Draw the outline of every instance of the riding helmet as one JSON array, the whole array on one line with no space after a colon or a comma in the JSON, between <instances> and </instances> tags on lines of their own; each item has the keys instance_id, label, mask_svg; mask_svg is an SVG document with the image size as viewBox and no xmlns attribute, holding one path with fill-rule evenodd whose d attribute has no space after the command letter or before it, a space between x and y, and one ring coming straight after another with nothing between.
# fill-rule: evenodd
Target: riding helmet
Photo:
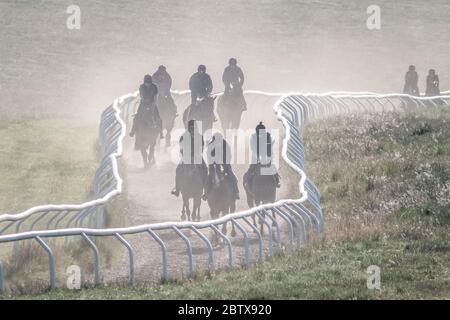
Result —
<instances>
[{"instance_id":1,"label":"riding helmet","mask_svg":"<svg viewBox=\"0 0 450 320\"><path fill-rule=\"evenodd\" d=\"M261 130L265 130L266 128L263 123L262 121L257 125L256 130L258 132Z\"/></svg>"},{"instance_id":2,"label":"riding helmet","mask_svg":"<svg viewBox=\"0 0 450 320\"><path fill-rule=\"evenodd\" d=\"M152 83L152 79L151 75L147 75L149 74L145 75L144 79L144 83Z\"/></svg>"}]
</instances>

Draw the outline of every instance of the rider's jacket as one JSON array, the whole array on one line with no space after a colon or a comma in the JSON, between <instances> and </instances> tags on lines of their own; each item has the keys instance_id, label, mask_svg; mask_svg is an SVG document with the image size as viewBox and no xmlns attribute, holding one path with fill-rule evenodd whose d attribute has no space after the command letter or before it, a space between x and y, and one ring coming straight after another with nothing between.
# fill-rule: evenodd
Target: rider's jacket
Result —
<instances>
[{"instance_id":1,"label":"rider's jacket","mask_svg":"<svg viewBox=\"0 0 450 320\"><path fill-rule=\"evenodd\" d=\"M181 162L185 164L203 164L203 155L204 141L203 136L196 130L191 133L190 131L186 131L179 139L180 151L182 157Z\"/></svg>"},{"instance_id":2,"label":"rider's jacket","mask_svg":"<svg viewBox=\"0 0 450 320\"><path fill-rule=\"evenodd\" d=\"M193 95L197 97L202 97L206 96L212 92L213 88L213 86L212 81L210 77L207 73L195 72L191 77L189 81L189 87Z\"/></svg>"},{"instance_id":3,"label":"rider's jacket","mask_svg":"<svg viewBox=\"0 0 450 320\"><path fill-rule=\"evenodd\" d=\"M222 141L216 141L216 139L213 139L208 145L206 150L207 162L209 164L230 164L231 162L231 149L229 145L225 139L219 139Z\"/></svg>"},{"instance_id":4,"label":"rider's jacket","mask_svg":"<svg viewBox=\"0 0 450 320\"><path fill-rule=\"evenodd\" d=\"M418 89L418 75L416 71L408 71L405 76L405 80L404 93L410 94L413 93L418 95L419 94Z\"/></svg>"},{"instance_id":5,"label":"rider's jacket","mask_svg":"<svg viewBox=\"0 0 450 320\"><path fill-rule=\"evenodd\" d=\"M244 83L244 76L243 72L241 68L237 66L227 66L224 71L223 73L222 80L226 88L229 89L232 84L233 88L241 88L243 88L242 87Z\"/></svg>"},{"instance_id":6,"label":"rider's jacket","mask_svg":"<svg viewBox=\"0 0 450 320\"><path fill-rule=\"evenodd\" d=\"M439 79L438 75L428 75L427 80L426 96L435 96L440 95L439 80Z\"/></svg>"},{"instance_id":7,"label":"rider's jacket","mask_svg":"<svg viewBox=\"0 0 450 320\"><path fill-rule=\"evenodd\" d=\"M250 145L252 153L252 164L256 164L259 163L263 164L267 164L271 163L273 150L273 146L275 142L271 137L270 133L263 131L261 131L258 136L255 132L250 139Z\"/></svg>"},{"instance_id":8,"label":"rider's jacket","mask_svg":"<svg viewBox=\"0 0 450 320\"><path fill-rule=\"evenodd\" d=\"M152 75L153 83L157 86L159 93L165 96L166 96L170 95L170 91L172 84L172 79L170 75L167 71L158 70Z\"/></svg>"},{"instance_id":9,"label":"rider's jacket","mask_svg":"<svg viewBox=\"0 0 450 320\"><path fill-rule=\"evenodd\" d=\"M141 101L141 105L151 105L155 103L156 97L158 93L158 89L156 85L152 83L149 87L145 86L145 84L142 84L139 89Z\"/></svg>"}]
</instances>

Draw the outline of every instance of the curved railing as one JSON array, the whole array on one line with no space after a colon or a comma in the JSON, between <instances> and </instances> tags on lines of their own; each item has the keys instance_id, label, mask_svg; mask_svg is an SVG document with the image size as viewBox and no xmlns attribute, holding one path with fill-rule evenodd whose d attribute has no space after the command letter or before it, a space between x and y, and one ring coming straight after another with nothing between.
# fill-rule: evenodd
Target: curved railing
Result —
<instances>
[{"instance_id":1,"label":"curved railing","mask_svg":"<svg viewBox=\"0 0 450 320\"><path fill-rule=\"evenodd\" d=\"M259 260L264 259L263 246L267 245L268 257L272 257L274 233L280 231L277 219L284 222L288 238L286 245L290 247L300 246L306 242L311 233L321 233L323 229L323 218L318 190L304 172L304 149L299 130L302 123L329 115L348 112L416 107L424 107L441 104L449 105L450 96L444 95L439 97L421 98L404 95L379 95L371 93L334 93L330 94L294 94L282 95L273 108L287 131L283 142L282 157L300 176L299 188L301 199L281 200L275 203L232 214L219 219L195 223L191 222L170 222L144 225L126 228L104 229L92 229L95 221L97 227L103 227L103 212L105 204L122 190L122 181L118 172L117 158L122 154L122 142L126 128L125 122L134 111L136 94L120 97L102 113L99 137L102 159L94 180L94 193L98 199L79 206L47 206L34 208L22 214L0 216L0 223L6 223L6 227L0 228L0 244L30 240L34 240L48 253L49 261L50 285L53 289L56 285L55 258L47 239L53 238L62 239L71 236L78 236L90 246L94 253L95 284L100 281L100 273L98 249L92 238L103 237L115 237L126 249L129 256L129 281L134 282L135 266L135 252L124 236L135 234L148 234L161 248L162 278L168 278L167 250L164 240L156 233L161 230L171 230L186 243L188 260L188 273L193 274L193 253L191 241L191 231L200 238L208 253L208 265L214 269L214 258L212 242L201 232L209 230L222 238L228 249L228 265L233 267L233 244L229 237L221 232L219 227L230 221L244 235L245 263L249 264L250 256L248 229L253 231L257 234ZM265 236L250 222L249 218L259 218L269 233ZM52 215L45 228L38 231L32 229L48 215ZM0 289L3 289L3 269L0 261ZM264 94L270 96L278 95L248 90L247 94ZM71 215L63 229L57 229L61 222ZM27 232L21 229L30 218ZM3 233L12 228L13 233ZM74 223L77 227L69 228ZM81 227L86 223L89 227Z\"/></svg>"},{"instance_id":2,"label":"curved railing","mask_svg":"<svg viewBox=\"0 0 450 320\"><path fill-rule=\"evenodd\" d=\"M101 151L101 161L94 178L92 188L95 200L78 205L51 205L37 206L19 214L6 214L0 215L0 235L36 230L48 230L78 227L99 228L104 227L104 208L108 201L122 192L122 180L118 172L117 158L122 155L123 141L126 129L126 125L135 109L134 101L138 98L136 93L120 97L102 113L99 131L99 144ZM446 97L450 92L444 92L442 96L437 98L419 98L406 95L393 94L383 95L368 92L354 93L339 92L320 94L311 94L293 93L285 94L248 90L246 95L259 95L273 97L291 98L292 102L304 105L302 110L303 114L299 119L303 121L345 111L350 112L358 110L366 111L372 109L394 109L401 104L418 106L437 105L436 100L446 104ZM187 96L190 91L172 91L177 96Z\"/></svg>"},{"instance_id":3,"label":"curved railing","mask_svg":"<svg viewBox=\"0 0 450 320\"><path fill-rule=\"evenodd\" d=\"M49 257L50 285L53 289L56 285L55 255L48 243L49 238L62 239L71 236L78 236L90 246L94 253L95 283L99 282L99 265L98 248L91 238L108 236L117 238L130 254L130 268L129 272L130 282L134 280L135 253L132 247L125 239L126 235L142 233L148 234L160 245L162 253L162 278L168 278L168 266L165 242L156 233L160 230L172 230L178 236L185 241L188 247L189 265L189 274L194 272L192 260L192 246L184 230L191 230L201 239L208 250L208 260L210 265L214 265L213 245L202 232L209 230L224 240L228 248L228 265L233 266L232 240L220 231L219 227L225 223L230 222L245 235L245 261L250 262L250 255L248 229L255 231L258 236L259 246L258 257L263 260L263 246L267 242L268 256L272 256L274 232L281 232L276 221L277 217L286 223L289 241L287 246L292 247L306 242L310 232L323 232L323 219L318 191L302 170L304 154L298 131L299 124L298 117L284 114L277 103L275 109L286 130L282 153L284 160L300 174L299 190L302 196L300 199L279 201L273 204L260 206L256 208L229 215L220 219L196 223L188 222L170 222L115 229L71 228L55 229L64 216L76 211L66 225L74 222L81 226L86 219L89 225L94 221L102 225L101 209L111 198L121 192L122 181L118 172L117 158L122 154L122 142L126 129L126 122L134 112L136 94L119 98L102 113L99 140L102 157L102 161L94 180L94 193L99 196L99 199L80 206L49 206L35 208L19 215L1 216L0 221L7 223L2 232L12 228L15 232L0 235L0 244L34 239L45 251ZM250 221L251 218L259 218L268 230L267 240ZM45 216L52 214L45 227L52 230L33 230L39 221L43 220ZM27 231L21 229L27 219L33 219ZM3 288L3 270L0 263L0 288ZM285 111L296 113L287 106ZM251 91L246 94L261 94Z\"/></svg>"}]
</instances>

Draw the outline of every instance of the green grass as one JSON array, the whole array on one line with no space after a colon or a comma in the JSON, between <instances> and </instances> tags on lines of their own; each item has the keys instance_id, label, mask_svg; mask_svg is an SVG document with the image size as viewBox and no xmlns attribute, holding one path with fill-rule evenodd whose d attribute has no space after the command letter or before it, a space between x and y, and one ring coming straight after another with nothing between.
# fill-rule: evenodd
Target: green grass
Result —
<instances>
[{"instance_id":1,"label":"green grass","mask_svg":"<svg viewBox=\"0 0 450 320\"><path fill-rule=\"evenodd\" d=\"M23 118L12 122L0 121L0 214L8 213L12 214L19 213L38 205L55 204L79 204L91 199L91 184L98 162L95 152L96 126L86 125L79 120L63 118L43 118L37 119ZM33 241L24 241L16 247L9 244L0 245L0 252L7 282L12 284L15 293L32 292L31 288L41 288L47 285L42 283L29 285L36 277L47 278L47 267L48 259L44 251ZM82 250L78 242L74 242L69 249L70 254L63 258L65 262L76 257L79 264L84 264L86 253L90 250ZM53 251L60 257L61 247L53 245Z\"/></svg>"},{"instance_id":2,"label":"green grass","mask_svg":"<svg viewBox=\"0 0 450 320\"><path fill-rule=\"evenodd\" d=\"M61 119L30 119L13 122L0 122L0 213L18 213L37 205L51 204L75 204L84 202L87 198L93 175L97 166L97 160L93 151L97 128L81 124L79 120Z\"/></svg>"}]
</instances>

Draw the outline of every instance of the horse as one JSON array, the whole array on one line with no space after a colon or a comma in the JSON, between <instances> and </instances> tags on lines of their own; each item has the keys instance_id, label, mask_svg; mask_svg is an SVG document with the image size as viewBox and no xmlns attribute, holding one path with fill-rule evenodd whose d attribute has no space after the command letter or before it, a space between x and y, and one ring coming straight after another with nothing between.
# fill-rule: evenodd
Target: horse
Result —
<instances>
[{"instance_id":1,"label":"horse","mask_svg":"<svg viewBox=\"0 0 450 320\"><path fill-rule=\"evenodd\" d=\"M228 129L238 129L240 125L242 114L246 109L246 103L242 92L243 91L233 87L231 91L227 91L221 96L219 98L217 105L217 112L219 116L224 133Z\"/></svg>"},{"instance_id":2,"label":"horse","mask_svg":"<svg viewBox=\"0 0 450 320\"><path fill-rule=\"evenodd\" d=\"M200 165L196 164L181 164L183 167L181 171L180 184L180 190L182 197L183 202L181 220L186 220L191 221L191 213L192 215L192 221L200 221L200 214L201 198L203 194L204 184L205 180L203 175L201 171ZM192 212L190 209L190 199L193 199L193 207Z\"/></svg>"},{"instance_id":3,"label":"horse","mask_svg":"<svg viewBox=\"0 0 450 320\"><path fill-rule=\"evenodd\" d=\"M157 103L160 116L162 120L162 126L163 130L166 130L166 139L165 143L166 147L170 147L171 137L171 133L174 127L175 119L177 116L177 107L173 99L170 95L158 95Z\"/></svg>"},{"instance_id":4,"label":"horse","mask_svg":"<svg viewBox=\"0 0 450 320\"><path fill-rule=\"evenodd\" d=\"M233 182L219 167L218 165L213 165L213 169L210 170L209 175L209 181L211 184L210 189L207 195L207 202L210 208L210 214L212 219L216 219L220 217L220 214L224 216L235 211L236 207L236 201L234 193ZM227 223L224 223L222 229L222 233L225 234L227 233ZM236 225L232 224L232 229L231 236L233 237L236 235L235 226ZM217 235L214 239L215 244L217 241Z\"/></svg>"},{"instance_id":5,"label":"horse","mask_svg":"<svg viewBox=\"0 0 450 320\"><path fill-rule=\"evenodd\" d=\"M144 168L148 168L148 167L155 162L154 154L157 138L160 133L160 129L158 124L154 117L154 109L150 106L141 108L139 112L135 116L133 120L133 127L130 135L132 138L135 134L135 150L140 150L143 160L144 164Z\"/></svg>"},{"instance_id":6,"label":"horse","mask_svg":"<svg viewBox=\"0 0 450 320\"><path fill-rule=\"evenodd\" d=\"M216 121L214 113L214 102L217 97L206 96L198 99L196 105L189 105L185 110L183 114L183 121L186 129L190 120L196 120L197 122L201 122L202 126L202 134L205 134L206 131L211 130L213 126L213 122Z\"/></svg>"},{"instance_id":7,"label":"horse","mask_svg":"<svg viewBox=\"0 0 450 320\"><path fill-rule=\"evenodd\" d=\"M247 199L247 203L250 208L263 204L274 203L276 200L276 196L277 182L274 174L261 174L261 169L262 165L258 163L255 166L253 170L253 174L250 174L250 170L245 173L243 180L243 184L246 194ZM263 225L260 220L260 227L261 235L263 232ZM257 227L255 216L253 214L253 221L255 226ZM272 216L275 218L275 215Z\"/></svg>"}]
</instances>

